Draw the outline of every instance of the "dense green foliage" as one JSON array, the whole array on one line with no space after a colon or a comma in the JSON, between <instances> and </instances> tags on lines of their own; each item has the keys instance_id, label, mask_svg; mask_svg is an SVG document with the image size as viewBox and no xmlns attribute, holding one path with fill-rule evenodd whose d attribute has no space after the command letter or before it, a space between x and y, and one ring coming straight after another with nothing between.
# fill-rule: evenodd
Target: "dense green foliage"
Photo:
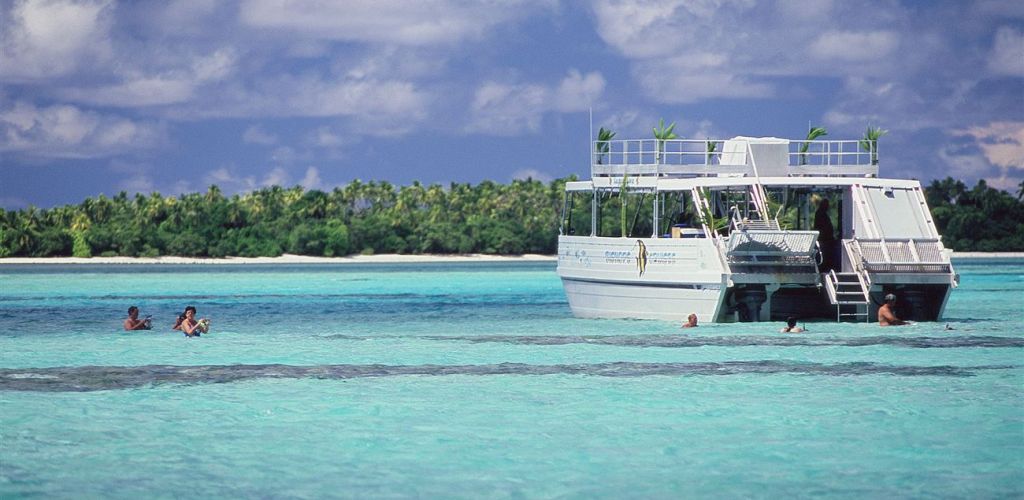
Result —
<instances>
[{"instance_id":1,"label":"dense green foliage","mask_svg":"<svg viewBox=\"0 0 1024 500\"><path fill-rule=\"evenodd\" d=\"M158 194L90 198L79 204L40 210L33 207L17 211L0 211L0 256L156 256L165 255L213 257L236 256L276 256L285 253L321 256L381 253L486 253L490 254L555 253L564 179L547 184L532 179L504 185L486 181L475 186L460 184L424 186L418 183L398 189L386 182L354 182L330 192L276 186L226 198L215 185L206 192L166 198Z\"/></svg>"},{"instance_id":2,"label":"dense green foliage","mask_svg":"<svg viewBox=\"0 0 1024 500\"><path fill-rule=\"evenodd\" d=\"M329 192L276 186L226 198L215 185L204 193L192 193L177 197L164 197L159 194L87 198L83 203L42 210L32 207L16 211L0 210L0 256L210 256L275 256L284 253L321 256L380 253L486 253L490 254L555 253L565 178L546 184L534 180L518 181L505 185L487 181L474 186L463 184L395 187L387 182L354 182ZM990 188L982 181L972 189L949 177L924 188L936 223L947 247L960 251L1024 251L1024 201L1005 192ZM650 234L651 228L634 226L647 224L648 215L623 219L626 214L616 202L603 204L601 226L621 234L621 224L630 223L629 234ZM589 217L589 203L575 208L574 217L585 224ZM649 200L629 199L629 210L650 205Z\"/></svg>"},{"instance_id":3,"label":"dense green foliage","mask_svg":"<svg viewBox=\"0 0 1024 500\"><path fill-rule=\"evenodd\" d=\"M1017 198L1006 192L989 187L983 179L974 188L969 189L960 181L948 177L942 181L936 180L924 189L936 224L946 246L959 251L982 251L986 252L1009 251L1024 251L1024 182Z\"/></svg>"}]
</instances>

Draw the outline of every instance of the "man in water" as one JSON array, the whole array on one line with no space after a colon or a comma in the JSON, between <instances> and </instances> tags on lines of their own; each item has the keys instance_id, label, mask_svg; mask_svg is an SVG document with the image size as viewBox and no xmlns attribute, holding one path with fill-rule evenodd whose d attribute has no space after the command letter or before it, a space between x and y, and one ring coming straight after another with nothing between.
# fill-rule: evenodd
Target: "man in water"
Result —
<instances>
[{"instance_id":1,"label":"man in water","mask_svg":"<svg viewBox=\"0 0 1024 500\"><path fill-rule=\"evenodd\" d=\"M681 328L690 328L698 326L697 321L697 315L694 313L690 313L687 319L687 322L682 325Z\"/></svg>"},{"instance_id":2,"label":"man in water","mask_svg":"<svg viewBox=\"0 0 1024 500\"><path fill-rule=\"evenodd\" d=\"M796 318L791 316L787 318L787 326L779 331L782 333L801 333L806 331L804 328L797 326L797 322Z\"/></svg>"},{"instance_id":3,"label":"man in water","mask_svg":"<svg viewBox=\"0 0 1024 500\"><path fill-rule=\"evenodd\" d=\"M139 310L135 305L128 307L128 318L124 321L123 326L126 331L139 330L147 330L151 329L151 320L149 316L144 319L138 320Z\"/></svg>"},{"instance_id":4,"label":"man in water","mask_svg":"<svg viewBox=\"0 0 1024 500\"><path fill-rule=\"evenodd\" d=\"M879 308L878 315L879 326L899 326L908 324L907 322L900 319L895 315L895 307L897 300L894 294L890 293L884 297L885 303Z\"/></svg>"}]
</instances>

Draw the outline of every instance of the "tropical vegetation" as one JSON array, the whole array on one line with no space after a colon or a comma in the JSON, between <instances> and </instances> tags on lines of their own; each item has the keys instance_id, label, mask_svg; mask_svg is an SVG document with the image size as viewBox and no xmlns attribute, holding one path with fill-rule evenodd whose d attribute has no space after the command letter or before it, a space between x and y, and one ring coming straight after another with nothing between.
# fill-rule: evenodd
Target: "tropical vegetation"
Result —
<instances>
[{"instance_id":1,"label":"tropical vegetation","mask_svg":"<svg viewBox=\"0 0 1024 500\"><path fill-rule=\"evenodd\" d=\"M799 149L800 155L800 164L804 166L807 162L807 154L812 142L820 137L827 136L828 134L827 130L823 127L810 127L805 142L802 143Z\"/></svg>"},{"instance_id":2,"label":"tropical vegetation","mask_svg":"<svg viewBox=\"0 0 1024 500\"><path fill-rule=\"evenodd\" d=\"M165 197L158 193L91 197L81 203L43 210L33 207L14 211L0 210L0 256L128 256L149 257L169 255L207 257L244 256L276 256L285 253L319 256L383 253L497 254L554 253L564 184L571 177L546 184L536 180L518 180L506 185L487 181L474 185L454 183L447 186L414 184L398 188L388 182L354 182L329 192L274 186L239 195L225 196L216 185L204 192Z\"/></svg>"},{"instance_id":3,"label":"tropical vegetation","mask_svg":"<svg viewBox=\"0 0 1024 500\"><path fill-rule=\"evenodd\" d=\"M878 140L889 132L878 127L873 127L869 125L867 128L863 137L859 142L860 148L864 151L869 152L871 156L871 165L878 165L878 153L877 149L878 145Z\"/></svg>"},{"instance_id":4,"label":"tropical vegetation","mask_svg":"<svg viewBox=\"0 0 1024 500\"><path fill-rule=\"evenodd\" d=\"M654 137L657 141L657 146L656 163L660 163L661 156L664 151L665 140L666 141L680 138L673 132L676 125L675 121L666 127L663 118L659 122L659 126L653 128L653 133Z\"/></svg>"},{"instance_id":5,"label":"tropical vegetation","mask_svg":"<svg viewBox=\"0 0 1024 500\"><path fill-rule=\"evenodd\" d=\"M77 205L0 211L0 256L128 256L151 257L169 255L207 257L244 256L276 256L285 253L319 256L384 253L489 254L555 253L564 185L570 178L544 183L537 180L518 180L506 185L487 181L476 185L453 183L448 186L414 184L400 188L386 182L354 182L328 192L275 186L227 197L214 185L205 192L164 197L160 193L90 197ZM959 180L948 178L927 184L925 191L935 222L946 246L958 251L1024 251L1024 184L1017 196L988 186L983 180L971 189ZM630 215L633 226L647 224L649 215L629 214L624 200L603 205L598 227L615 227L622 234L650 234L651 228L626 227ZM641 200L627 203L629 210L643 210L651 204ZM586 213L575 214L580 220L589 219L589 208L580 206Z\"/></svg>"}]
</instances>

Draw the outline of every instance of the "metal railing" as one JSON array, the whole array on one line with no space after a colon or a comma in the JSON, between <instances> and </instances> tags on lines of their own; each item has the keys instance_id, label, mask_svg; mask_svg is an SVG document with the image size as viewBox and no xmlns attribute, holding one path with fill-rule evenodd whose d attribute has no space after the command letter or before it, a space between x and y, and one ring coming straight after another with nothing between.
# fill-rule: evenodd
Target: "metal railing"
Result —
<instances>
[{"instance_id":1,"label":"metal railing","mask_svg":"<svg viewBox=\"0 0 1024 500\"><path fill-rule=\"evenodd\" d=\"M669 140L647 139L593 141L591 145L591 170L593 176L618 175L712 174L727 173L749 174L755 165L749 145L758 143L740 139L723 140L719 139L675 139ZM808 168L814 169L811 173L818 173L816 168L824 167L822 174L837 173L842 174L840 167L854 167L855 172L877 174L877 143L866 143L858 140L814 141L788 140L788 166L801 168L799 174ZM867 145L871 150L865 150L861 144Z\"/></svg>"},{"instance_id":2,"label":"metal railing","mask_svg":"<svg viewBox=\"0 0 1024 500\"><path fill-rule=\"evenodd\" d=\"M592 163L595 167L599 165L612 166L643 165L713 165L720 164L724 140L694 140L674 139L670 140L646 139L631 140L593 141ZM716 151L708 151L712 148Z\"/></svg>"},{"instance_id":3,"label":"metal railing","mask_svg":"<svg viewBox=\"0 0 1024 500\"><path fill-rule=\"evenodd\" d=\"M730 234L725 247L728 259L731 264L757 265L810 266L816 268L815 255L815 248L817 237L817 231L765 231L752 230L748 231L735 231Z\"/></svg>"},{"instance_id":4,"label":"metal railing","mask_svg":"<svg viewBox=\"0 0 1024 500\"><path fill-rule=\"evenodd\" d=\"M832 140L822 141L817 140L813 141L789 141L789 166L857 166L874 165L878 164L877 155L877 141L869 144L856 140ZM864 150L862 144L868 145L871 150ZM801 151L806 144L807 150Z\"/></svg>"},{"instance_id":5,"label":"metal railing","mask_svg":"<svg viewBox=\"0 0 1024 500\"><path fill-rule=\"evenodd\" d=\"M951 263L944 253L941 241L937 239L917 239L913 238L893 239L858 239L849 240L846 244L851 260L856 268L869 272L894 273L951 273Z\"/></svg>"}]
</instances>

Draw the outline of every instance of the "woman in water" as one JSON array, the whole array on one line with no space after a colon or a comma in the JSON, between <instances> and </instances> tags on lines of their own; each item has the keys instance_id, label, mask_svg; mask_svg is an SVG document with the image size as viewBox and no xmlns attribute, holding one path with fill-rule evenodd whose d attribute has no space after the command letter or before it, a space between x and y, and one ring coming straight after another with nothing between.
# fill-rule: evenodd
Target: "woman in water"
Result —
<instances>
[{"instance_id":1,"label":"woman in water","mask_svg":"<svg viewBox=\"0 0 1024 500\"><path fill-rule=\"evenodd\" d=\"M209 320L205 318L199 320L195 320L196 308L192 306L188 306L185 308L184 319L181 320L179 329L187 336L200 336L201 333L208 333L209 327Z\"/></svg>"}]
</instances>

